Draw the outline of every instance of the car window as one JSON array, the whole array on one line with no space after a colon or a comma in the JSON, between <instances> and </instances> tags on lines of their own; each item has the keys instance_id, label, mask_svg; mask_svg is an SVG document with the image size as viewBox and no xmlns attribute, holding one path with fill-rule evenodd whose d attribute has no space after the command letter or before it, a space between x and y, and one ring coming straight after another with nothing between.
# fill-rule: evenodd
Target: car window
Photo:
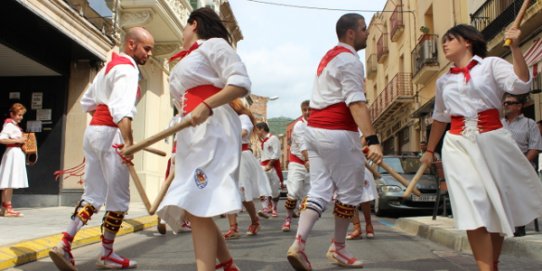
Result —
<instances>
[{"instance_id":1,"label":"car window","mask_svg":"<svg viewBox=\"0 0 542 271\"><path fill-rule=\"evenodd\" d=\"M390 166L393 169L398 173L404 173L400 158L396 157L384 157L383 160L383 162ZM378 172L386 174L388 172L382 168L383 167L378 167Z\"/></svg>"}]
</instances>

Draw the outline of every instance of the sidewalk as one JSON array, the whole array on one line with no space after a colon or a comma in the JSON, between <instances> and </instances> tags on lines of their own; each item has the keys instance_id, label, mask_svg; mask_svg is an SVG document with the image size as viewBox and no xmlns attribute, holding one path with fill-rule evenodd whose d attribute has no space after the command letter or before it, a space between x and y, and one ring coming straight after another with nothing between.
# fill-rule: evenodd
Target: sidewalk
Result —
<instances>
[{"instance_id":1,"label":"sidewalk","mask_svg":"<svg viewBox=\"0 0 542 271\"><path fill-rule=\"evenodd\" d=\"M20 208L16 210L23 212L24 217L16 218L12 218L0 217L0 270L30 262L40 258L47 257L49 249L57 244L61 237L61 232L65 230L69 221L70 217L73 213L75 207L50 207L48 208ZM142 230L149 227L156 226L158 219L154 216L149 216L143 204L141 203L132 203L120 230L118 235L122 235ZM103 209L97 214L95 214L89 222L77 235L73 244L73 248L99 242L101 233L100 227L103 215Z\"/></svg>"},{"instance_id":2,"label":"sidewalk","mask_svg":"<svg viewBox=\"0 0 542 271\"><path fill-rule=\"evenodd\" d=\"M452 218L439 216L434 220L430 217L418 217L400 218L396 220L395 227L404 232L424 238L460 252L472 253L468 241L465 231L456 229ZM523 237L513 237L505 239L502 250L502 254L520 258L524 257L542 262L542 231L537 233L534 229L534 223L530 223L527 227L527 235ZM542 218L539 218L539 224L542 223Z\"/></svg>"}]
</instances>

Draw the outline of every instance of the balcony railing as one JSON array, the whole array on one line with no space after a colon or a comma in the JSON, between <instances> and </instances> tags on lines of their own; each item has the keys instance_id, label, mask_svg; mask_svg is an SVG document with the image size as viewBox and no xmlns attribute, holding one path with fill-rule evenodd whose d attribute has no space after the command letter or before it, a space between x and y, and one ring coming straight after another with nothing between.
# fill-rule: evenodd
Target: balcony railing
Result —
<instances>
[{"instance_id":1,"label":"balcony railing","mask_svg":"<svg viewBox=\"0 0 542 271\"><path fill-rule=\"evenodd\" d=\"M92 8L88 0L64 0L69 6L77 12L95 27L103 34L107 36L113 40L115 40L115 30L113 26L112 17L112 13L106 14L103 13L101 14Z\"/></svg>"},{"instance_id":2,"label":"balcony railing","mask_svg":"<svg viewBox=\"0 0 542 271\"><path fill-rule=\"evenodd\" d=\"M377 70L377 65L378 65L377 61L377 57L376 54L372 53L373 54L370 54L367 60L367 77L371 77L376 74Z\"/></svg>"},{"instance_id":3,"label":"balcony railing","mask_svg":"<svg viewBox=\"0 0 542 271\"><path fill-rule=\"evenodd\" d=\"M415 48L412 52L412 62L413 68L412 70L415 77L420 70L426 66L438 66L438 36L434 34L423 34L420 38L418 43Z\"/></svg>"},{"instance_id":4,"label":"balcony railing","mask_svg":"<svg viewBox=\"0 0 542 271\"><path fill-rule=\"evenodd\" d=\"M385 33L381 35L377 42L377 59L379 63L382 63L387 57L389 53L388 40L388 35L389 34Z\"/></svg>"},{"instance_id":5,"label":"balcony railing","mask_svg":"<svg viewBox=\"0 0 542 271\"><path fill-rule=\"evenodd\" d=\"M402 3L399 3L396 7L391 16L390 17L391 33L390 31L392 41L397 41L403 32L404 30L404 25L402 7Z\"/></svg>"},{"instance_id":6,"label":"balcony railing","mask_svg":"<svg viewBox=\"0 0 542 271\"><path fill-rule=\"evenodd\" d=\"M471 24L479 30L487 41L492 39L514 20L524 0L492 0L488 0L475 12L470 15L471 19ZM525 0L526 1L531 1L531 5L537 0Z\"/></svg>"},{"instance_id":7,"label":"balcony railing","mask_svg":"<svg viewBox=\"0 0 542 271\"><path fill-rule=\"evenodd\" d=\"M414 100L414 93L411 82L412 74L408 73L398 73L388 84L380 94L376 97L375 101L371 104L370 108L372 120L374 121L376 120L387 112L393 114L400 105L405 102L409 102Z\"/></svg>"}]
</instances>

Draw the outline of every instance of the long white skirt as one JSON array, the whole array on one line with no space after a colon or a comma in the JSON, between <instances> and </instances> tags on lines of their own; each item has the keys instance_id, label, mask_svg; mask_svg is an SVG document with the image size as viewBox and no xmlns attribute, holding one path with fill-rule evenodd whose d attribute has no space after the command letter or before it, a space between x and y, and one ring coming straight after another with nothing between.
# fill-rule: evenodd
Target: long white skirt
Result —
<instances>
[{"instance_id":1,"label":"long white skirt","mask_svg":"<svg viewBox=\"0 0 542 271\"><path fill-rule=\"evenodd\" d=\"M28 188L28 181L26 169L26 158L24 152L18 147L9 147L5 150L0 166L0 189L12 188L13 189L24 188Z\"/></svg>"},{"instance_id":2,"label":"long white skirt","mask_svg":"<svg viewBox=\"0 0 542 271\"><path fill-rule=\"evenodd\" d=\"M177 148L175 166L175 178L158 209L158 216L165 220L173 230L179 230L186 211L195 216L202 217L211 217L222 214L235 213L241 210L241 200L237 182L239 175L239 167L241 152L241 124L237 115L228 104L214 109L214 114L205 122L195 127L186 128L177 134Z\"/></svg>"},{"instance_id":3,"label":"long white skirt","mask_svg":"<svg viewBox=\"0 0 542 271\"><path fill-rule=\"evenodd\" d=\"M531 165L512 138L508 130L502 128L496 130L480 134L473 135L472 140L464 136L447 133L444 140L442 159L445 175L449 191L454 218L458 229L469 230L485 227L488 232L500 233L506 236L512 236L515 226L526 225L536 218L542 215L542 186L535 171Z\"/></svg>"},{"instance_id":4,"label":"long white skirt","mask_svg":"<svg viewBox=\"0 0 542 271\"><path fill-rule=\"evenodd\" d=\"M263 196L270 195L271 191L267 177L256 158L254 156L252 152L248 150L242 151L241 156L239 180L239 185L241 192L241 197L243 201L251 201L258 198L259 196ZM260 188L260 184L264 184L264 187Z\"/></svg>"},{"instance_id":5,"label":"long white skirt","mask_svg":"<svg viewBox=\"0 0 542 271\"><path fill-rule=\"evenodd\" d=\"M365 179L363 185L362 199L362 203L371 201L377 199L378 195L376 188L374 177L370 170L369 171L366 167L365 170Z\"/></svg>"}]
</instances>

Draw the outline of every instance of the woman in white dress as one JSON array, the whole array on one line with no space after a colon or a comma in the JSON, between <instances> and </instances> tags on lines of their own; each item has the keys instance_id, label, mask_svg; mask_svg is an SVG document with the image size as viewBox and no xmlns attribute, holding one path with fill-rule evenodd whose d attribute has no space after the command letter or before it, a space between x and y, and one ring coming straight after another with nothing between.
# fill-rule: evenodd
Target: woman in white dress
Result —
<instances>
[{"instance_id":1,"label":"woman in white dress","mask_svg":"<svg viewBox=\"0 0 542 271\"><path fill-rule=\"evenodd\" d=\"M420 161L429 165L433 160L434 151L449 122L452 128L445 134L442 152L442 162L449 191L455 221L458 228L466 231L479 270L497 270L499 258L504 236L512 236L514 227L527 224L542 214L542 187L533 168L512 138L510 132L501 125L499 113L502 109L501 99L504 93L521 94L530 92L530 75L519 45L520 29L511 28L504 32L504 37L512 40L510 47L513 64L496 57L485 57L487 53L486 43L481 33L470 25L456 25L443 35L443 50L446 58L453 63L453 68L437 80L433 121L427 149Z\"/></svg>"},{"instance_id":2,"label":"woman in white dress","mask_svg":"<svg viewBox=\"0 0 542 271\"><path fill-rule=\"evenodd\" d=\"M6 148L0 166L0 190L2 190L2 206L0 212L0 216L13 217L21 217L23 214L13 209L11 199L12 199L13 189L26 188L28 187L28 182L25 161L25 155L21 148L22 145L25 141L22 130L18 125L22 120L25 113L26 113L26 109L21 103L14 103L10 109L10 116L5 121L1 132L0 133L0 144L5 144Z\"/></svg>"},{"instance_id":3,"label":"woman in white dress","mask_svg":"<svg viewBox=\"0 0 542 271\"><path fill-rule=\"evenodd\" d=\"M246 234L250 236L256 235L260 228L259 220L253 200L258 198L261 194L259 187L259 183L266 183L269 187L269 182L266 175L250 149L250 138L254 125L255 120L250 110L243 105L241 99L236 99L230 104L237 113L241 122L242 129L241 134L242 142L240 168L239 169L239 186L242 203L250 217L251 223L248 228ZM237 214L229 214L228 217L230 228L224 235L224 239L235 239L240 237L237 220Z\"/></svg>"},{"instance_id":4,"label":"woman in white dress","mask_svg":"<svg viewBox=\"0 0 542 271\"><path fill-rule=\"evenodd\" d=\"M230 44L230 35L218 15L210 8L200 8L192 12L183 31L183 46L185 50L177 54L172 58L181 58L170 73L170 85L172 97L183 103L183 118L189 119L193 126L178 132L177 137L177 147L175 167L175 178L159 208L158 215L166 221L172 229L177 231L182 219L186 216L191 221L197 271L214 271L217 258L220 263L215 267L230 271L239 270L233 261L221 232L212 218L220 214L235 213L241 210L241 201L237 182L241 150L241 124L238 116L228 103L249 93L251 84L245 66Z\"/></svg>"}]
</instances>

